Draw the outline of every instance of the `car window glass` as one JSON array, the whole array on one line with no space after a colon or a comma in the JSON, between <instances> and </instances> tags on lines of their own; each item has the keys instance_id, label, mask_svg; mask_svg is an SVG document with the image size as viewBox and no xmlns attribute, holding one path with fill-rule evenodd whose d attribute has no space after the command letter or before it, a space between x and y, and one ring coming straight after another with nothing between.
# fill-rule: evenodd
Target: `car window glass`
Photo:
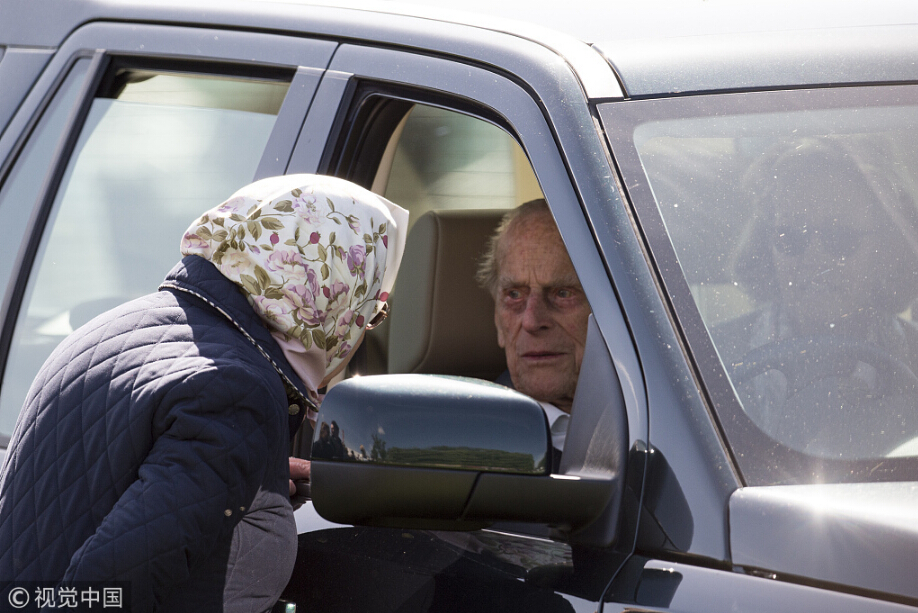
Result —
<instances>
[{"instance_id":1,"label":"car window glass","mask_svg":"<svg viewBox=\"0 0 918 613\"><path fill-rule=\"evenodd\" d=\"M746 415L766 436L798 453L821 459L860 460L918 455L918 377L918 329L913 320L913 306L918 294L918 125L914 104L835 104L828 108L697 117L647 122L635 129L632 139L695 302Z\"/></svg>"},{"instance_id":2,"label":"car window glass","mask_svg":"<svg viewBox=\"0 0 918 613\"><path fill-rule=\"evenodd\" d=\"M19 315L0 395L0 432L10 433L32 377L51 351L68 334L94 316L123 301L154 291L172 266L181 258L178 247L182 234L195 217L252 180L288 85L275 81L129 71L119 76L125 85L111 97L95 98L58 192Z\"/></svg>"}]
</instances>

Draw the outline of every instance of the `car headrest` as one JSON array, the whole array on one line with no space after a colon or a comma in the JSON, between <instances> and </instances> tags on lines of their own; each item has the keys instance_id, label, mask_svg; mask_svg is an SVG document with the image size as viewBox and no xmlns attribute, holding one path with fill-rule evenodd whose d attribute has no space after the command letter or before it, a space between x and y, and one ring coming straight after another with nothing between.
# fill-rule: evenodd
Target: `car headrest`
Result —
<instances>
[{"instance_id":1,"label":"car headrest","mask_svg":"<svg viewBox=\"0 0 918 613\"><path fill-rule=\"evenodd\" d=\"M451 210L447 211L429 211L417 220L409 234L403 259L394 290L388 341L388 372L393 373L425 373L458 375L493 380L506 369L505 352L498 346L494 321L494 304L491 295L476 283L475 274L490 237L506 210Z\"/></svg>"}]
</instances>

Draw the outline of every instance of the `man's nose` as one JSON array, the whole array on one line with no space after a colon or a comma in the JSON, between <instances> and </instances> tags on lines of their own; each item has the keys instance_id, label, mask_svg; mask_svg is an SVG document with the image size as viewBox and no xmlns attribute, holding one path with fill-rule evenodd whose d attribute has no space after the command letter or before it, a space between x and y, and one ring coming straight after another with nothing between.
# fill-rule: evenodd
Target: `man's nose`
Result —
<instances>
[{"instance_id":1,"label":"man's nose","mask_svg":"<svg viewBox=\"0 0 918 613\"><path fill-rule=\"evenodd\" d=\"M549 310L549 306L545 297L539 292L531 292L526 302L525 308L523 313L522 324L526 330L533 331L549 327L552 321Z\"/></svg>"}]
</instances>

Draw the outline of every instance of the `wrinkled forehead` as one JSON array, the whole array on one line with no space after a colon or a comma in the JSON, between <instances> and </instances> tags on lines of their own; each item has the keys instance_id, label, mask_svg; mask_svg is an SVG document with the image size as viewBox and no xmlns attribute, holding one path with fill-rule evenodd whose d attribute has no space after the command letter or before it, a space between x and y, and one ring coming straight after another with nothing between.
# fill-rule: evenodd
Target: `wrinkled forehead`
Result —
<instances>
[{"instance_id":1,"label":"wrinkled forehead","mask_svg":"<svg viewBox=\"0 0 918 613\"><path fill-rule=\"evenodd\" d=\"M498 276L500 286L525 284L547 286L579 285L579 281L563 241L550 215L548 213L528 216L517 220L508 230L501 241L500 256L498 260Z\"/></svg>"}]
</instances>

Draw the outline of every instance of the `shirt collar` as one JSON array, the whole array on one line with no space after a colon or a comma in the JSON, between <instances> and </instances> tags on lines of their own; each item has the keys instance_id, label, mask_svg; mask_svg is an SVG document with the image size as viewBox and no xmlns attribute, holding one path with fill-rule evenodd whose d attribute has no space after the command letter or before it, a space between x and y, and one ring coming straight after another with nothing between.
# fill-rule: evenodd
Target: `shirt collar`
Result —
<instances>
[{"instance_id":1,"label":"shirt collar","mask_svg":"<svg viewBox=\"0 0 918 613\"><path fill-rule=\"evenodd\" d=\"M563 450L567 432L570 415L557 407L549 403L540 401L539 403L545 413L548 420L552 437L552 446L562 452Z\"/></svg>"}]
</instances>

